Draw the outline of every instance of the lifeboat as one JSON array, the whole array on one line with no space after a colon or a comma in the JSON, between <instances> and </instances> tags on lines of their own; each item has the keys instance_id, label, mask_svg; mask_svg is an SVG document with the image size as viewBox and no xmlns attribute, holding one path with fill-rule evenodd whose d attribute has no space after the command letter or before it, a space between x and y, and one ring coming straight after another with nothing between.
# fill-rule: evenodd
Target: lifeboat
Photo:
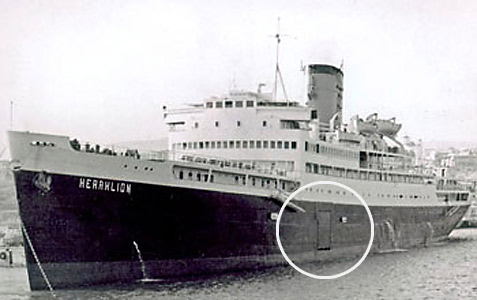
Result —
<instances>
[{"instance_id":1,"label":"lifeboat","mask_svg":"<svg viewBox=\"0 0 477 300\"><path fill-rule=\"evenodd\" d=\"M390 136L393 137L398 133L402 126L402 124L400 124L396 123L395 118L394 116L393 118L392 118L388 120L379 119L375 121L376 126L377 124L377 132L386 136Z\"/></svg>"},{"instance_id":2,"label":"lifeboat","mask_svg":"<svg viewBox=\"0 0 477 300\"><path fill-rule=\"evenodd\" d=\"M365 121L361 118L357 120L357 124L358 132L362 134L366 134L368 135L376 133L378 128L374 121L369 121L367 120Z\"/></svg>"}]
</instances>

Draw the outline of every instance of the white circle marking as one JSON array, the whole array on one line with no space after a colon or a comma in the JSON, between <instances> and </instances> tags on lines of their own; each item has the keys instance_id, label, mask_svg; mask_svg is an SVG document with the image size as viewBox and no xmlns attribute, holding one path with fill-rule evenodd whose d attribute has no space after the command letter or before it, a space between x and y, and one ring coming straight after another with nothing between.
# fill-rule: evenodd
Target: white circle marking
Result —
<instances>
[{"instance_id":1,"label":"white circle marking","mask_svg":"<svg viewBox=\"0 0 477 300\"><path fill-rule=\"evenodd\" d=\"M301 187L292 193L282 205L280 210L278 216L276 224L276 237L279 248L282 254L288 263L296 270L305 275L315 279L335 279L343 276L348 274L356 269L366 258L369 253L373 243L374 237L374 220L372 216L371 212L368 206L362 197L355 191L349 187L343 184L337 182L331 181L315 181L307 184ZM365 208L367 213L370 220L371 233L369 242L366 250L360 260L347 270L337 274L331 275L316 275L303 270L294 264L291 260L287 255L282 246L279 233L279 226L281 218L285 208L288 204L297 194L306 189L316 185L334 185L342 188L348 191L358 198Z\"/></svg>"}]
</instances>

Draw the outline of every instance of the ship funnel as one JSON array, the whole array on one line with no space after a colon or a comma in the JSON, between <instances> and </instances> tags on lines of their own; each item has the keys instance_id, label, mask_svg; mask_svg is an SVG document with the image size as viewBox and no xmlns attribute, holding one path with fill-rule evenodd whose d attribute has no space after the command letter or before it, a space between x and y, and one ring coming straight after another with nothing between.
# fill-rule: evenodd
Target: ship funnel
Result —
<instances>
[{"instance_id":1,"label":"ship funnel","mask_svg":"<svg viewBox=\"0 0 477 300\"><path fill-rule=\"evenodd\" d=\"M342 100L343 90L343 72L339 69L333 66L321 64L313 64L308 66L308 99L307 106L311 108L311 119L318 119L321 124L331 125L330 130L332 130L340 127L342 123L342 112L343 104Z\"/></svg>"}]
</instances>

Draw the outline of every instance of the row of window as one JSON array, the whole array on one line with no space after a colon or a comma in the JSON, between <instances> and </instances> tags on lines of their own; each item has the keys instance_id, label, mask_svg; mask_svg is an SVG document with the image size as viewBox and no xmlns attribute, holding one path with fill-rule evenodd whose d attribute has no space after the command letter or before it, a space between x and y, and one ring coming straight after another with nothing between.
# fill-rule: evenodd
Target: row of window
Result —
<instances>
[{"instance_id":1,"label":"row of window","mask_svg":"<svg viewBox=\"0 0 477 300\"><path fill-rule=\"evenodd\" d=\"M379 193L373 194L371 193L359 192L360 196L365 197L370 197L374 196L382 198L397 198L402 199L406 198L413 199L428 199L430 195L421 195L411 194L407 195L403 194L383 194ZM325 194L333 194L333 190L329 189L317 188L307 188L306 191L311 192L313 192ZM335 194L340 195L347 195L347 191L335 190Z\"/></svg>"},{"instance_id":2,"label":"row of window","mask_svg":"<svg viewBox=\"0 0 477 300\"><path fill-rule=\"evenodd\" d=\"M342 177L352 179L379 181L391 182L412 183L422 184L425 182L423 177L415 175L410 175L391 173L385 173L362 170L350 169L341 168L322 165L311 163L305 163L305 172L310 173L326 175L338 177Z\"/></svg>"},{"instance_id":3,"label":"row of window","mask_svg":"<svg viewBox=\"0 0 477 300\"><path fill-rule=\"evenodd\" d=\"M176 178L183 180L191 180L199 182L204 182L222 184L235 185L259 187L267 189L279 189L290 192L297 188L296 184L290 181L280 180L275 178L252 176L245 177L245 174L237 174L220 172L212 174L205 170L192 169L174 168L173 172Z\"/></svg>"},{"instance_id":4,"label":"row of window","mask_svg":"<svg viewBox=\"0 0 477 300\"><path fill-rule=\"evenodd\" d=\"M210 149L290 149L294 150L297 149L297 141L289 141L261 140L229 140L227 141L207 141L189 142L175 143L171 146L173 150Z\"/></svg>"},{"instance_id":5,"label":"row of window","mask_svg":"<svg viewBox=\"0 0 477 300\"><path fill-rule=\"evenodd\" d=\"M359 154L358 152L342 149L338 149L333 147L329 147L324 145L316 144L312 144L305 141L305 151L315 153L322 153L326 155L328 155L340 157L350 159L357 159L359 158Z\"/></svg>"},{"instance_id":6,"label":"row of window","mask_svg":"<svg viewBox=\"0 0 477 300\"><path fill-rule=\"evenodd\" d=\"M234 101L228 100L224 101L206 102L206 108L216 108L233 108L233 107L237 108L250 107L254 107L254 101L252 100L245 100L247 101L239 100Z\"/></svg>"},{"instance_id":7,"label":"row of window","mask_svg":"<svg viewBox=\"0 0 477 300\"><path fill-rule=\"evenodd\" d=\"M197 129L199 128L199 122L194 122L194 128ZM263 121L262 122L262 127L267 127L267 121L265 120ZM215 121L214 123L215 127L219 127L220 124L219 121ZM236 124L237 127L241 127L241 121L237 121Z\"/></svg>"}]
</instances>

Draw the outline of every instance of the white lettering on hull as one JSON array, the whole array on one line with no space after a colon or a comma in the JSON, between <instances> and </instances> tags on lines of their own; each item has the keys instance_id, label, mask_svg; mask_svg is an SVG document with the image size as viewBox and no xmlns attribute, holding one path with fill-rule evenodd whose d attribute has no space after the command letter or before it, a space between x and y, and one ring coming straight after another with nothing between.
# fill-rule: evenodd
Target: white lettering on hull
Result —
<instances>
[{"instance_id":1,"label":"white lettering on hull","mask_svg":"<svg viewBox=\"0 0 477 300\"><path fill-rule=\"evenodd\" d=\"M79 183L78 188L81 189L95 190L112 192L117 193L124 193L131 194L131 190L132 186L130 183L120 182L115 181L98 179L87 178L79 177Z\"/></svg>"}]
</instances>

